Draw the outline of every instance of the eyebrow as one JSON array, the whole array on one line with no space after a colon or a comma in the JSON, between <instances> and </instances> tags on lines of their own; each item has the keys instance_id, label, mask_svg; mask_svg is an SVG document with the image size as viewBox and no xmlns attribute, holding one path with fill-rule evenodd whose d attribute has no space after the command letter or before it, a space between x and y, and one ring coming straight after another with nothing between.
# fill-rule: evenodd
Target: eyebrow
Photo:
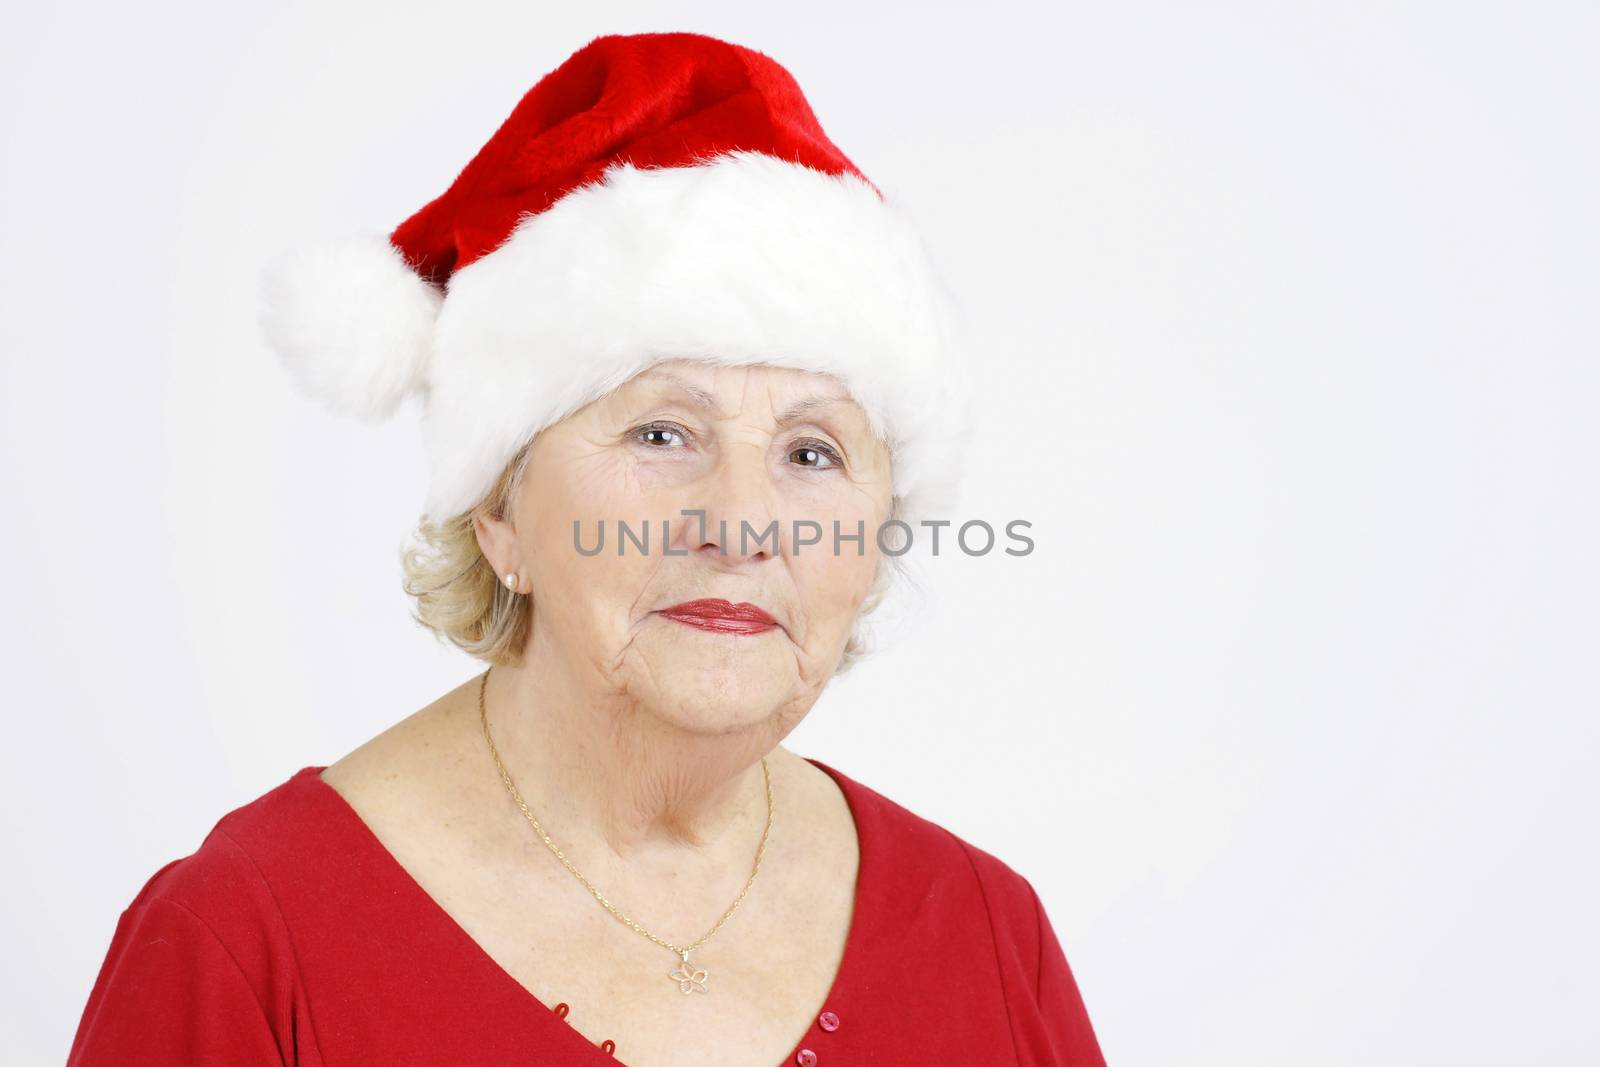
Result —
<instances>
[{"instance_id":1,"label":"eyebrow","mask_svg":"<svg viewBox=\"0 0 1600 1067\"><path fill-rule=\"evenodd\" d=\"M647 382L673 386L684 392L696 406L711 413L713 417L726 419L727 415L722 412L715 397L707 391L669 371L657 371L648 375ZM813 410L831 405L851 402L851 397L816 394L802 399L793 404L778 415L778 422L783 423L793 421Z\"/></svg>"}]
</instances>

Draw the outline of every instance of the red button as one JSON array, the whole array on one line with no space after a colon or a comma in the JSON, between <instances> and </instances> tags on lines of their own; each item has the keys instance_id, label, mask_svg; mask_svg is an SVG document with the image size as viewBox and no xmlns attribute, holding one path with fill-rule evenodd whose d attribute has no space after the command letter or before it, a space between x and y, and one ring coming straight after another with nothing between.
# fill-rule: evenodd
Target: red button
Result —
<instances>
[{"instance_id":1,"label":"red button","mask_svg":"<svg viewBox=\"0 0 1600 1067\"><path fill-rule=\"evenodd\" d=\"M797 1053L796 1062L802 1067L814 1067L817 1062L817 1056L812 1050L803 1048Z\"/></svg>"},{"instance_id":2,"label":"red button","mask_svg":"<svg viewBox=\"0 0 1600 1067\"><path fill-rule=\"evenodd\" d=\"M822 1029L830 1032L835 1030L839 1027L840 1023L839 1017L834 1013L830 1011L823 1011L819 1017L819 1023Z\"/></svg>"}]
</instances>

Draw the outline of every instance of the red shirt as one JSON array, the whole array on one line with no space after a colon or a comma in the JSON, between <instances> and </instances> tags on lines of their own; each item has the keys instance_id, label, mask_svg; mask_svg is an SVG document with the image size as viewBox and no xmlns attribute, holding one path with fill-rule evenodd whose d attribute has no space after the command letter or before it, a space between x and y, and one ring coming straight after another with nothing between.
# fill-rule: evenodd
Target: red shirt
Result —
<instances>
[{"instance_id":1,"label":"red shirt","mask_svg":"<svg viewBox=\"0 0 1600 1067\"><path fill-rule=\"evenodd\" d=\"M604 1051L502 969L409 875L343 797L309 765L264 795L224 815L194 853L157 869L121 915L71 1048L69 1067L146 1064L301 1065L308 1067L512 1064L600 1067L628 1062L627 1048ZM1001 861L814 758L840 784L855 820L861 850L854 913L840 970L810 1027L780 1067L950 1063L1044 1067L1105 1067L1070 967L1031 884Z\"/></svg>"}]
</instances>

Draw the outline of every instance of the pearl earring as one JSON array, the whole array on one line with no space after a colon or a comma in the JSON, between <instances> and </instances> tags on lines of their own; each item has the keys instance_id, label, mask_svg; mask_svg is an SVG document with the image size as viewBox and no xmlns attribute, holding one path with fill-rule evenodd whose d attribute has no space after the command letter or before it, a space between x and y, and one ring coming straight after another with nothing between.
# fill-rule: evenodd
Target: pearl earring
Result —
<instances>
[{"instance_id":1,"label":"pearl earring","mask_svg":"<svg viewBox=\"0 0 1600 1067\"><path fill-rule=\"evenodd\" d=\"M507 573L504 578L504 582L507 588L515 592L517 583L517 577L515 573Z\"/></svg>"}]
</instances>

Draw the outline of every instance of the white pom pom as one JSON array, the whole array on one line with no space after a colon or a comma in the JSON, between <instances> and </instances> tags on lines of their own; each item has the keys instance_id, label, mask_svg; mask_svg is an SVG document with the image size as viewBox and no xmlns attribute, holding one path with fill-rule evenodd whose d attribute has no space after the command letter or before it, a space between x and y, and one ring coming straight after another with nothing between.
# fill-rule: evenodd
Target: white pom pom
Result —
<instances>
[{"instance_id":1,"label":"white pom pom","mask_svg":"<svg viewBox=\"0 0 1600 1067\"><path fill-rule=\"evenodd\" d=\"M389 418L406 397L422 388L443 293L415 272L387 237L362 235L285 249L272 259L262 273L260 324L267 342L279 355L299 392L341 414L376 424Z\"/></svg>"}]
</instances>

